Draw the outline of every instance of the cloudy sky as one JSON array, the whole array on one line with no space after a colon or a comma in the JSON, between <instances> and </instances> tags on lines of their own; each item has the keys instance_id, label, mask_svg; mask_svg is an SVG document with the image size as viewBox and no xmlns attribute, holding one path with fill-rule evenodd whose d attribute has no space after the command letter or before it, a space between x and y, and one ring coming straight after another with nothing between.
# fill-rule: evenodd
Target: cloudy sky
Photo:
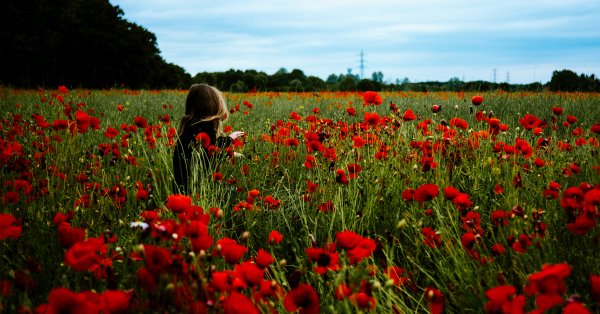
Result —
<instances>
[{"instance_id":1,"label":"cloudy sky","mask_svg":"<svg viewBox=\"0 0 600 314\"><path fill-rule=\"evenodd\" d=\"M144 27L156 35L163 58L182 67L189 73L253 69L272 74L282 67L289 70L300 69L307 75L314 75L326 79L329 74L351 73L361 75L361 50L363 54L364 77L370 78L373 72L382 71L385 81L392 82L406 77L413 82L433 80L446 81L454 76L466 81L477 80L517 83L548 82L554 70L569 69L579 73L600 75L600 0L502 0L423 0L417 1L367 0L223 0L219 1L189 0L109 0L114 5L118 5L125 13L123 17Z\"/></svg>"}]
</instances>

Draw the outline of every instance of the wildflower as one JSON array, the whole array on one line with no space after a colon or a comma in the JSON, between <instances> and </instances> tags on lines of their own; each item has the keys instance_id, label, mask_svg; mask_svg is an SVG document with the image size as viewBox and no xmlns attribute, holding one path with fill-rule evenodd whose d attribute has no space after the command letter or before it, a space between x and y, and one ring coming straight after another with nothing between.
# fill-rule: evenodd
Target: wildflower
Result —
<instances>
[{"instance_id":1,"label":"wildflower","mask_svg":"<svg viewBox=\"0 0 600 314\"><path fill-rule=\"evenodd\" d=\"M442 245L442 241L439 235L435 230L430 227L425 227L421 229L421 233L424 237L423 243L428 246L432 248L436 248Z\"/></svg>"},{"instance_id":2,"label":"wildflower","mask_svg":"<svg viewBox=\"0 0 600 314\"><path fill-rule=\"evenodd\" d=\"M379 105L382 103L382 99L380 95L376 92L372 91L368 91L363 94L364 104L367 105Z\"/></svg>"},{"instance_id":3,"label":"wildflower","mask_svg":"<svg viewBox=\"0 0 600 314\"><path fill-rule=\"evenodd\" d=\"M272 230L269 234L268 238L267 239L267 243L271 244L269 245L278 244L283 240L283 236L276 230Z\"/></svg>"},{"instance_id":4,"label":"wildflower","mask_svg":"<svg viewBox=\"0 0 600 314\"><path fill-rule=\"evenodd\" d=\"M472 97L471 101L474 106L479 106L483 101L483 97L478 95L476 95Z\"/></svg>"},{"instance_id":5,"label":"wildflower","mask_svg":"<svg viewBox=\"0 0 600 314\"><path fill-rule=\"evenodd\" d=\"M563 111L563 108L561 107L552 107L552 112L556 115L562 115Z\"/></svg>"},{"instance_id":6,"label":"wildflower","mask_svg":"<svg viewBox=\"0 0 600 314\"><path fill-rule=\"evenodd\" d=\"M404 120L402 121L408 122L406 121L411 121L416 119L416 117L415 115L411 109L407 109L403 115L402 119Z\"/></svg>"},{"instance_id":7,"label":"wildflower","mask_svg":"<svg viewBox=\"0 0 600 314\"><path fill-rule=\"evenodd\" d=\"M268 252L261 248L262 249L259 249L256 256L255 261L258 266L263 269L267 268L269 265L275 262L275 260L272 255Z\"/></svg>"},{"instance_id":8,"label":"wildflower","mask_svg":"<svg viewBox=\"0 0 600 314\"><path fill-rule=\"evenodd\" d=\"M17 219L13 215L9 214L0 214L0 240L4 240L10 238L16 239L20 237L22 231L22 227L17 224Z\"/></svg>"},{"instance_id":9,"label":"wildflower","mask_svg":"<svg viewBox=\"0 0 600 314\"><path fill-rule=\"evenodd\" d=\"M516 296L516 291L515 287L511 286L499 286L487 290L485 294L489 301L485 305L485 309L486 313L490 314L503 313L523 313L523 309L525 305L526 300L524 296Z\"/></svg>"},{"instance_id":10,"label":"wildflower","mask_svg":"<svg viewBox=\"0 0 600 314\"><path fill-rule=\"evenodd\" d=\"M315 265L314 272L322 275L326 273L328 270L335 271L339 270L341 267L339 264L339 254L335 250L335 245L331 246L326 245L325 248L317 248L311 247L306 249L306 253L310 261L317 264Z\"/></svg>"},{"instance_id":11,"label":"wildflower","mask_svg":"<svg viewBox=\"0 0 600 314\"><path fill-rule=\"evenodd\" d=\"M71 266L76 271L80 272L90 270L98 265L107 252L108 249L102 238L90 238L86 240L78 242L72 245L65 254L64 261L65 265Z\"/></svg>"},{"instance_id":12,"label":"wildflower","mask_svg":"<svg viewBox=\"0 0 600 314\"><path fill-rule=\"evenodd\" d=\"M245 246L238 244L235 240L228 238L223 238L219 240L218 239L217 244L220 248L218 251L218 255L224 257L226 262L230 264L234 264L238 263L247 250Z\"/></svg>"},{"instance_id":13,"label":"wildflower","mask_svg":"<svg viewBox=\"0 0 600 314\"><path fill-rule=\"evenodd\" d=\"M176 213L184 212L186 208L192 205L192 201L191 197L179 194L174 194L176 195L171 195L167 197L167 202L166 207L172 211Z\"/></svg>"},{"instance_id":14,"label":"wildflower","mask_svg":"<svg viewBox=\"0 0 600 314\"><path fill-rule=\"evenodd\" d=\"M431 314L441 314L443 311L443 307L445 300L444 301L444 296L441 291L431 287L427 287L425 290L425 297L427 301L429 308Z\"/></svg>"},{"instance_id":15,"label":"wildflower","mask_svg":"<svg viewBox=\"0 0 600 314\"><path fill-rule=\"evenodd\" d=\"M566 292L566 285L563 280L571 273L571 267L566 263L562 263L560 264L546 265L542 266L542 270L529 276L527 285L525 288L525 293L529 295L536 295L536 303L540 311L545 311L565 302L561 296Z\"/></svg>"},{"instance_id":16,"label":"wildflower","mask_svg":"<svg viewBox=\"0 0 600 314\"><path fill-rule=\"evenodd\" d=\"M248 297L238 292L233 291L222 303L224 313L249 314L256 314L260 313L260 312L253 303Z\"/></svg>"},{"instance_id":17,"label":"wildflower","mask_svg":"<svg viewBox=\"0 0 600 314\"><path fill-rule=\"evenodd\" d=\"M439 188L434 184L424 184L415 190L414 195L414 200L419 202L420 203L431 200L432 199L439 195Z\"/></svg>"},{"instance_id":18,"label":"wildflower","mask_svg":"<svg viewBox=\"0 0 600 314\"><path fill-rule=\"evenodd\" d=\"M211 142L210 138L208 134L204 132L201 132L195 136L195 139L206 149L208 149L211 144Z\"/></svg>"},{"instance_id":19,"label":"wildflower","mask_svg":"<svg viewBox=\"0 0 600 314\"><path fill-rule=\"evenodd\" d=\"M161 274L171 265L172 261L171 255L168 250L154 245L144 244L143 247L143 254L145 265L145 269L152 275L156 278Z\"/></svg>"},{"instance_id":20,"label":"wildflower","mask_svg":"<svg viewBox=\"0 0 600 314\"><path fill-rule=\"evenodd\" d=\"M316 314L320 313L320 309L319 298L316 292L312 286L307 284L300 284L294 288L287 293L284 299L284 305L285 309L289 312L294 312L300 310L301 313L308 314Z\"/></svg>"}]
</instances>

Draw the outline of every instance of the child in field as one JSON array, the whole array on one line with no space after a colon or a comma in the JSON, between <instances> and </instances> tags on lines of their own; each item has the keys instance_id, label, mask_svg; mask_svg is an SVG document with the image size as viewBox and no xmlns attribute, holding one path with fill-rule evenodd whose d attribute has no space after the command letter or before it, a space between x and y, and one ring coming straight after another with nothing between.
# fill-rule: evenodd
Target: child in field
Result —
<instances>
[{"instance_id":1,"label":"child in field","mask_svg":"<svg viewBox=\"0 0 600 314\"><path fill-rule=\"evenodd\" d=\"M198 169L191 169L192 165L198 163L205 169L210 169L218 152L231 144L233 140L245 135L241 130L233 132L227 136L223 135L222 124L228 117L228 112L224 97L220 91L213 87L205 84L195 84L190 87L185 104L185 114L181 119L178 131L178 139L176 143L173 158L173 166L175 182L174 193L180 193L185 194L189 193L190 172ZM201 160L192 163L192 155L199 155ZM192 154L195 150L200 154Z\"/></svg>"}]
</instances>

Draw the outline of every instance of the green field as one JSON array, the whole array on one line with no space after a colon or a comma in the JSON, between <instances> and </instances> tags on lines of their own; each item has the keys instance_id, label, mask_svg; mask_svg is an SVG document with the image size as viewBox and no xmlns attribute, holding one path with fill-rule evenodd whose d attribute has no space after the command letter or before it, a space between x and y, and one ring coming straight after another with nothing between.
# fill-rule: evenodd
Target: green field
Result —
<instances>
[{"instance_id":1,"label":"green field","mask_svg":"<svg viewBox=\"0 0 600 314\"><path fill-rule=\"evenodd\" d=\"M381 104L365 103L369 95L351 92L225 94L230 111L225 130L243 130L247 136L230 148L244 158L225 158L214 168L194 171L191 195L180 195L172 190L172 153L187 91L71 90L18 90L1 88L0 145L2 209L0 219L0 312L199 312L300 312L493 313L600 311L600 232L598 226L600 199L600 98L599 94L493 92L481 94L483 102L475 107L469 93L380 93ZM274 241L274 231L283 237ZM442 109L434 114L433 105Z\"/></svg>"}]
</instances>

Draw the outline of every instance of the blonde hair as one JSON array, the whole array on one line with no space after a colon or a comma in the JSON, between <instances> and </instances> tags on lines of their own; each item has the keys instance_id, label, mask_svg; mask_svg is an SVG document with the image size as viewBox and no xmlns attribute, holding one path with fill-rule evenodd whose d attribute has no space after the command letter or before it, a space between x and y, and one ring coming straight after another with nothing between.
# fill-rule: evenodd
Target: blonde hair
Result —
<instances>
[{"instance_id":1,"label":"blonde hair","mask_svg":"<svg viewBox=\"0 0 600 314\"><path fill-rule=\"evenodd\" d=\"M208 121L214 121L215 125L216 135L219 136L223 134L221 122L227 121L228 115L228 109L223 95L218 89L206 84L195 84L190 87L185 104L185 115L181 118L178 131L178 135L181 137L186 127L198 123Z\"/></svg>"}]
</instances>

